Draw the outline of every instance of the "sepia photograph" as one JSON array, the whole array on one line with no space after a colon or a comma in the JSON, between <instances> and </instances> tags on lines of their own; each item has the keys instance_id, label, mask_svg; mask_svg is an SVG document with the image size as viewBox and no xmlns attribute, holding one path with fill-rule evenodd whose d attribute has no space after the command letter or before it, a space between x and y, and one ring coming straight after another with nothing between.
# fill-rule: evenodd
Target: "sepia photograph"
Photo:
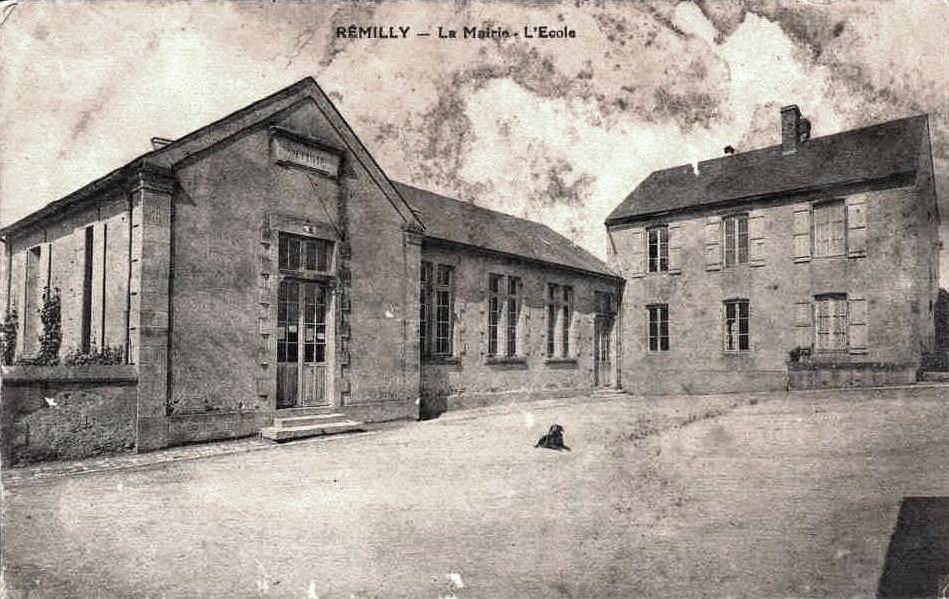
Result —
<instances>
[{"instance_id":1,"label":"sepia photograph","mask_svg":"<svg viewBox=\"0 0 949 599\"><path fill-rule=\"evenodd\" d=\"M623 599L667 597L949 599L949 254L949 14L947 0L344 1L4 0L0 10L0 598Z\"/></svg>"}]
</instances>

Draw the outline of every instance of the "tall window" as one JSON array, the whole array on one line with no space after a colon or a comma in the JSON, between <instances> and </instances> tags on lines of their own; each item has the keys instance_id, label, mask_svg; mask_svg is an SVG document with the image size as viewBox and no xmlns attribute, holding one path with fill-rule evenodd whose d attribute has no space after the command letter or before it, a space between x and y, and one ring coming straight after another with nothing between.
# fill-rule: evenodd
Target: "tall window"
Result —
<instances>
[{"instance_id":1,"label":"tall window","mask_svg":"<svg viewBox=\"0 0 949 599\"><path fill-rule=\"evenodd\" d=\"M548 284L547 305L547 357L570 357L570 334L573 306L573 290L571 286L552 284Z\"/></svg>"},{"instance_id":2,"label":"tall window","mask_svg":"<svg viewBox=\"0 0 949 599\"><path fill-rule=\"evenodd\" d=\"M847 296L843 294L835 294L815 297L816 349L824 351L843 351L848 348L847 325Z\"/></svg>"},{"instance_id":3,"label":"tall window","mask_svg":"<svg viewBox=\"0 0 949 599\"><path fill-rule=\"evenodd\" d=\"M508 283L506 325L507 333L506 356L514 356L517 352L517 327L519 318L520 306L519 290L520 284L520 278L508 276Z\"/></svg>"},{"instance_id":4,"label":"tall window","mask_svg":"<svg viewBox=\"0 0 949 599\"><path fill-rule=\"evenodd\" d=\"M667 304L656 304L647 306L648 330L648 349L652 352L669 350L669 335L668 308Z\"/></svg>"},{"instance_id":5,"label":"tall window","mask_svg":"<svg viewBox=\"0 0 949 599\"><path fill-rule=\"evenodd\" d=\"M744 299L735 299L724 301L725 313L723 337L724 345L724 350L728 352L745 351L750 349L749 320L749 301Z\"/></svg>"},{"instance_id":6,"label":"tall window","mask_svg":"<svg viewBox=\"0 0 949 599\"><path fill-rule=\"evenodd\" d=\"M513 356L518 355L518 329L521 306L521 282L519 277L489 274L488 305L488 355L493 357L498 355Z\"/></svg>"},{"instance_id":7,"label":"tall window","mask_svg":"<svg viewBox=\"0 0 949 599\"><path fill-rule=\"evenodd\" d=\"M454 290L453 281L454 275L452 266L424 261L421 263L420 280L420 323L419 328L421 356L449 356L453 354L453 308Z\"/></svg>"},{"instance_id":8,"label":"tall window","mask_svg":"<svg viewBox=\"0 0 949 599\"><path fill-rule=\"evenodd\" d=\"M436 270L436 278L434 291L435 295L435 335L434 354L438 356L447 356L452 354L452 284L453 270L451 266L439 264Z\"/></svg>"},{"instance_id":9,"label":"tall window","mask_svg":"<svg viewBox=\"0 0 949 599\"><path fill-rule=\"evenodd\" d=\"M280 270L294 271L328 272L331 262L332 242L326 240L307 237L280 232L279 237L278 264Z\"/></svg>"},{"instance_id":10,"label":"tall window","mask_svg":"<svg viewBox=\"0 0 949 599\"><path fill-rule=\"evenodd\" d=\"M749 249L748 236L748 214L740 214L723 218L724 266L733 266L737 264L744 264L748 262Z\"/></svg>"},{"instance_id":11,"label":"tall window","mask_svg":"<svg viewBox=\"0 0 949 599\"><path fill-rule=\"evenodd\" d=\"M488 355L493 356L498 355L498 344L499 338L498 333L501 317L501 303L503 295L501 292L502 275L489 274L489 303L488 310L489 314L488 331Z\"/></svg>"},{"instance_id":12,"label":"tall window","mask_svg":"<svg viewBox=\"0 0 949 599\"><path fill-rule=\"evenodd\" d=\"M432 352L429 346L430 332L429 314L430 310L430 300L432 293L433 271L433 266L431 262L424 261L421 263L420 278L420 287L419 342L420 352L422 356L428 356Z\"/></svg>"},{"instance_id":13,"label":"tall window","mask_svg":"<svg viewBox=\"0 0 949 599\"><path fill-rule=\"evenodd\" d=\"M84 353L88 353L91 351L92 329L92 292L93 270L93 226L87 226L84 232L84 255L82 301L81 334L81 348Z\"/></svg>"},{"instance_id":14,"label":"tall window","mask_svg":"<svg viewBox=\"0 0 949 599\"><path fill-rule=\"evenodd\" d=\"M814 255L818 257L840 256L845 254L846 244L845 213L845 206L843 201L832 201L814 205L813 213L814 231Z\"/></svg>"},{"instance_id":15,"label":"tall window","mask_svg":"<svg viewBox=\"0 0 949 599\"><path fill-rule=\"evenodd\" d=\"M648 251L648 272L655 272L668 271L668 227L664 225L647 229Z\"/></svg>"}]
</instances>

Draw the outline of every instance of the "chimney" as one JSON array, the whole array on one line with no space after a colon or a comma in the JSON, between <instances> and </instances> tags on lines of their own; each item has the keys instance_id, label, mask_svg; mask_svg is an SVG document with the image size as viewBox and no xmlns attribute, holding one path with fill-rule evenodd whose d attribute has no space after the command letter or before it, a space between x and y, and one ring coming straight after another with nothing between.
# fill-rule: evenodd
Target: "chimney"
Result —
<instances>
[{"instance_id":1,"label":"chimney","mask_svg":"<svg viewBox=\"0 0 949 599\"><path fill-rule=\"evenodd\" d=\"M174 140L161 137L153 137L150 139L153 150L157 150L171 144Z\"/></svg>"},{"instance_id":2,"label":"chimney","mask_svg":"<svg viewBox=\"0 0 949 599\"><path fill-rule=\"evenodd\" d=\"M736 151L734 147L730 145L726 145L723 150L725 155L734 155Z\"/></svg>"},{"instance_id":3,"label":"chimney","mask_svg":"<svg viewBox=\"0 0 949 599\"><path fill-rule=\"evenodd\" d=\"M783 154L795 153L799 143L799 130L801 115L799 108L795 105L790 105L781 108L782 151Z\"/></svg>"}]
</instances>

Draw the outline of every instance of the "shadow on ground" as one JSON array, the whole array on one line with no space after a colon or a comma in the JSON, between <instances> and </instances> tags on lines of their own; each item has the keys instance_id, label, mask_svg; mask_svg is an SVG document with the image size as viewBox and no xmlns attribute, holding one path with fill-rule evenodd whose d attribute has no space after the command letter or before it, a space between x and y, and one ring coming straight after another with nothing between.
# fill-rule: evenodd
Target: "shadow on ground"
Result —
<instances>
[{"instance_id":1,"label":"shadow on ground","mask_svg":"<svg viewBox=\"0 0 949 599\"><path fill-rule=\"evenodd\" d=\"M877 592L878 599L938 598L943 599L949 597L949 520L949 497L906 497L902 501L895 529L891 538Z\"/></svg>"}]
</instances>

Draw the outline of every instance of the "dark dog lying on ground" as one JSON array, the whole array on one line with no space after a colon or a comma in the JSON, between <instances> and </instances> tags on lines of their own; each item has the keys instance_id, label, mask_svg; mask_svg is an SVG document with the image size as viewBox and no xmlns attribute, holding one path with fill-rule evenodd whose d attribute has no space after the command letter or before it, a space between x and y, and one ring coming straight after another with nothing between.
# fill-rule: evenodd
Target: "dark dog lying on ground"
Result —
<instances>
[{"instance_id":1,"label":"dark dog lying on ground","mask_svg":"<svg viewBox=\"0 0 949 599\"><path fill-rule=\"evenodd\" d=\"M547 434L543 435L534 447L541 447L550 449L570 451L570 448L564 444L564 428L558 424L554 424L550 428Z\"/></svg>"}]
</instances>

